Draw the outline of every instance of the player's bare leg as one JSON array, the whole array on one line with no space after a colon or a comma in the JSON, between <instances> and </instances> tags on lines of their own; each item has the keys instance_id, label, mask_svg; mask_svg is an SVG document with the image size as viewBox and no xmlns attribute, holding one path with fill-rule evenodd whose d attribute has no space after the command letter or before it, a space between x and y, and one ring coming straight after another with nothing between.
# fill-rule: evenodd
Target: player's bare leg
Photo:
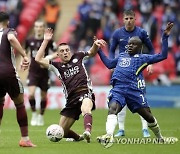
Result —
<instances>
[{"instance_id":1,"label":"player's bare leg","mask_svg":"<svg viewBox=\"0 0 180 154\"><path fill-rule=\"evenodd\" d=\"M86 98L84 98L82 104L81 108L82 114L84 118L84 126L85 132L83 134L84 138L86 139L87 143L90 143L91 134L92 124L92 115L91 110L93 106L93 104L91 100L92 99Z\"/></svg>"},{"instance_id":2,"label":"player's bare leg","mask_svg":"<svg viewBox=\"0 0 180 154\"><path fill-rule=\"evenodd\" d=\"M42 91L41 89L41 97L40 108L40 112L37 117L37 126L43 126L44 124L44 113L46 108L47 102L47 92L46 91Z\"/></svg>"},{"instance_id":3,"label":"player's bare leg","mask_svg":"<svg viewBox=\"0 0 180 154\"><path fill-rule=\"evenodd\" d=\"M59 124L64 130L64 138L72 138L76 141L79 141L84 139L84 138L76 133L72 130L70 130L71 126L74 124L75 120L75 119L68 117L65 116L61 116Z\"/></svg>"},{"instance_id":4,"label":"player's bare leg","mask_svg":"<svg viewBox=\"0 0 180 154\"><path fill-rule=\"evenodd\" d=\"M30 86L28 87L29 95L29 101L32 113L31 122L30 121L31 126L36 126L37 124L37 120L36 105L36 101L34 95L35 97L35 94L36 86Z\"/></svg>"}]
</instances>

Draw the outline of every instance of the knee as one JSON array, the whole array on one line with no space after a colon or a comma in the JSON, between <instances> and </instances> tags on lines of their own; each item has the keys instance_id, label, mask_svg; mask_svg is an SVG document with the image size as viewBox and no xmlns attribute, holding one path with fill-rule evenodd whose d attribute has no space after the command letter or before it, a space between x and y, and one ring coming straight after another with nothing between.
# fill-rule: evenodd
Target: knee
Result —
<instances>
[{"instance_id":1,"label":"knee","mask_svg":"<svg viewBox=\"0 0 180 154\"><path fill-rule=\"evenodd\" d=\"M81 111L83 116L88 113L91 114L91 108L81 108Z\"/></svg>"},{"instance_id":2,"label":"knee","mask_svg":"<svg viewBox=\"0 0 180 154\"><path fill-rule=\"evenodd\" d=\"M34 94L29 94L29 98L30 100L35 99Z\"/></svg>"},{"instance_id":3,"label":"knee","mask_svg":"<svg viewBox=\"0 0 180 154\"><path fill-rule=\"evenodd\" d=\"M115 102L111 103L109 106L109 110L108 114L113 114L117 115L120 111L121 108L119 104Z\"/></svg>"},{"instance_id":4,"label":"knee","mask_svg":"<svg viewBox=\"0 0 180 154\"><path fill-rule=\"evenodd\" d=\"M29 90L28 94L28 98L31 100L35 99L35 91L31 90ZM41 97L42 99L42 96Z\"/></svg>"},{"instance_id":5,"label":"knee","mask_svg":"<svg viewBox=\"0 0 180 154\"><path fill-rule=\"evenodd\" d=\"M47 93L43 93L42 95L41 93L41 100L46 100L47 98ZM33 97L34 97L34 96L33 95Z\"/></svg>"},{"instance_id":6,"label":"knee","mask_svg":"<svg viewBox=\"0 0 180 154\"><path fill-rule=\"evenodd\" d=\"M17 97L13 98L11 98L14 102L15 105L22 104L24 103L24 95L23 94L19 94Z\"/></svg>"},{"instance_id":7,"label":"knee","mask_svg":"<svg viewBox=\"0 0 180 154\"><path fill-rule=\"evenodd\" d=\"M148 115L147 116L145 120L149 123L154 123L155 121L154 117L150 114Z\"/></svg>"}]
</instances>

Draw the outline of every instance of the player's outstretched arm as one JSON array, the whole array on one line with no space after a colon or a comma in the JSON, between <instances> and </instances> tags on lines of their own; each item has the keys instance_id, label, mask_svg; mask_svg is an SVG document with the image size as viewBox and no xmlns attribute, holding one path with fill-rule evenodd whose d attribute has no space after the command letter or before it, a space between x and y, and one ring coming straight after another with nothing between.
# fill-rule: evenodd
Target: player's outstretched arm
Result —
<instances>
[{"instance_id":1,"label":"player's outstretched arm","mask_svg":"<svg viewBox=\"0 0 180 154\"><path fill-rule=\"evenodd\" d=\"M58 57L58 56L57 52L55 52L51 54L46 56L45 59L52 60Z\"/></svg>"},{"instance_id":2,"label":"player's outstretched arm","mask_svg":"<svg viewBox=\"0 0 180 154\"><path fill-rule=\"evenodd\" d=\"M168 54L168 37L170 34L172 28L174 24L170 22L166 25L166 29L164 31L162 38L162 52L160 54L162 58L162 60L167 58Z\"/></svg>"},{"instance_id":3,"label":"player's outstretched arm","mask_svg":"<svg viewBox=\"0 0 180 154\"><path fill-rule=\"evenodd\" d=\"M170 34L172 28L174 24L170 22L166 25L166 30L165 28L164 33L162 37L162 52L160 54L162 58L162 60L167 58L168 54L168 37Z\"/></svg>"},{"instance_id":4,"label":"player's outstretched arm","mask_svg":"<svg viewBox=\"0 0 180 154\"><path fill-rule=\"evenodd\" d=\"M108 59L104 53L103 53L101 49L100 50L99 48L98 53L100 57L100 58L104 64L108 69L111 69L116 67L118 61L118 57L114 59Z\"/></svg>"},{"instance_id":5,"label":"player's outstretched arm","mask_svg":"<svg viewBox=\"0 0 180 154\"><path fill-rule=\"evenodd\" d=\"M49 28L47 30L46 28L44 35L44 39L39 49L35 58L36 62L37 62L43 66L43 67L48 68L49 66L49 59L44 58L44 53L49 41L52 39L53 34L53 30Z\"/></svg>"},{"instance_id":6,"label":"player's outstretched arm","mask_svg":"<svg viewBox=\"0 0 180 154\"><path fill-rule=\"evenodd\" d=\"M168 38L170 34L171 30L173 26L173 25L174 24L169 22L166 27L162 36L162 49L161 53L153 55L154 56L150 56L152 57L150 58L148 63L150 64L159 62L167 58L168 54Z\"/></svg>"},{"instance_id":7,"label":"player's outstretched arm","mask_svg":"<svg viewBox=\"0 0 180 154\"><path fill-rule=\"evenodd\" d=\"M91 57L95 56L99 48L100 48L106 45L106 42L102 39L98 40L96 37L96 40L94 36L94 42L92 46L88 52L89 57Z\"/></svg>"}]
</instances>

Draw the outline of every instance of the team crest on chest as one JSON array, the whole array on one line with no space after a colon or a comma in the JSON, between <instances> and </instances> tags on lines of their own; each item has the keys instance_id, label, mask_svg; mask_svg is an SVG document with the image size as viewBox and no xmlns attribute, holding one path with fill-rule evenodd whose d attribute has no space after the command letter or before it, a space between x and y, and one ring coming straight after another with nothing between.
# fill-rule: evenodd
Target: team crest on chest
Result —
<instances>
[{"instance_id":1,"label":"team crest on chest","mask_svg":"<svg viewBox=\"0 0 180 154\"><path fill-rule=\"evenodd\" d=\"M78 58L77 60L76 58L72 60L73 63L77 63L78 62Z\"/></svg>"},{"instance_id":2,"label":"team crest on chest","mask_svg":"<svg viewBox=\"0 0 180 154\"><path fill-rule=\"evenodd\" d=\"M127 67L131 64L130 63L131 58L121 58L121 60L119 64L120 67Z\"/></svg>"},{"instance_id":3,"label":"team crest on chest","mask_svg":"<svg viewBox=\"0 0 180 154\"><path fill-rule=\"evenodd\" d=\"M36 43L32 42L30 44L31 46L35 46L33 45Z\"/></svg>"}]
</instances>

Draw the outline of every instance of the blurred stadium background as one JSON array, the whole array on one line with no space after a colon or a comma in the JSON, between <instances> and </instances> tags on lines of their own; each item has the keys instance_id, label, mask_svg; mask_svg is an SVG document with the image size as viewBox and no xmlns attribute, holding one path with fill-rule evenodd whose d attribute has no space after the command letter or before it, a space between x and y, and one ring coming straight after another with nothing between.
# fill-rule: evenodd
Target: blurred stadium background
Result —
<instances>
[{"instance_id":1,"label":"blurred stadium background","mask_svg":"<svg viewBox=\"0 0 180 154\"><path fill-rule=\"evenodd\" d=\"M0 10L9 12L10 16L10 26L17 30L19 40L23 45L26 38L31 35L34 22L39 18L49 22L49 20L55 20L51 22L56 25L54 39L57 43L64 42L69 42L73 52L81 50L88 50L93 41L92 36L97 35L98 38L102 38L109 42L112 32L117 28L123 26L122 17L122 13L124 9L133 9L136 13L136 25L144 28L149 34L154 46L156 52L161 51L161 39L160 39L162 30L168 21L174 22L173 32L169 40L169 52L168 59L160 63L154 65L154 72L152 75L148 75L146 69L144 73L147 85L147 96L153 107L180 107L180 27L180 0L74 0L76 1L68 0L0 0ZM85 62L86 67L94 85L97 98L98 107L102 108L106 107L106 97L110 88L109 83L111 72L104 67L104 66L97 55L96 57ZM51 86L48 96L50 105L57 97L63 101L59 102L54 102L61 105L54 105L60 108L64 103L60 81L51 73ZM26 86L26 79L28 71L23 72L19 71L19 74L25 86ZM5 108L12 108L10 100L7 95ZM27 108L28 106L27 97L28 93L26 89L25 97ZM57 12L59 14L58 18L52 19ZM105 50L106 54L108 54L108 46ZM18 55L17 56L18 61L20 61ZM50 9L49 5L53 5ZM50 18L46 13L50 14ZM146 48L144 48L144 52L146 52ZM60 85L60 89L56 87ZM49 108L53 108L51 104Z\"/></svg>"},{"instance_id":2,"label":"blurred stadium background","mask_svg":"<svg viewBox=\"0 0 180 154\"><path fill-rule=\"evenodd\" d=\"M44 12L49 3L53 3L56 7L55 11L50 12L50 17L59 10L59 17L53 20L56 25L54 38L57 43L65 41L69 43L73 51L83 50L87 50L92 43L92 36L96 34L98 38L104 38L108 43L113 30L123 25L122 20L122 13L124 9L132 8L136 13L136 25L141 26L148 32L155 48L158 53L161 49L160 41L161 31L168 21L172 21L176 24L173 28L173 32L169 40L169 54L168 59L158 64L154 65L154 73L149 77L145 69L144 73L147 85L147 95L154 114L157 118L162 129L162 133L166 136L175 136L179 138L180 126L179 128L180 106L180 0L55 0L0 0L0 11L7 11L11 16L11 21L10 26L16 29L18 33L18 38L23 46L26 38L32 34L33 25L36 20L40 18L46 21ZM51 87L48 92L48 108L53 110L47 110L45 116L45 125L41 127L37 127L29 126L30 135L32 140L39 146L34 149L24 149L18 148L17 143L19 139L19 133L18 126L15 119L15 110L7 110L15 107L8 96L6 96L5 108L6 108L0 134L0 153L24 153L28 154L51 153L59 153L63 154L74 153L103 153L123 153L130 154L134 153L141 154L145 153L150 154L168 153L179 154L180 148L179 143L170 145L140 144L142 145L123 144L115 145L109 149L105 149L96 142L96 137L105 133L105 125L107 113L107 109L106 99L110 88L109 83L111 72L105 68L97 55L95 58L85 62L89 73L93 83L96 96L96 102L98 110L93 113L94 117L93 126L92 141L90 145L84 142L78 143L68 143L63 140L57 144L48 141L45 135L46 128L53 123L58 123L59 117L59 108L64 107L65 101L61 85L58 79L51 74ZM126 137L131 138L142 138L140 122L138 115L132 115L128 110L126 122ZM25 86L25 105L29 110L28 93L26 85L26 80L28 71L23 72L19 70L19 75ZM78 133L82 133L83 128L82 117L73 127ZM39 89L36 90L36 98L39 102ZM17 66L19 66L20 57L16 55L18 61ZM28 109L28 117L31 117L31 113ZM150 131L152 139L154 136ZM108 46L106 52L108 55Z\"/></svg>"}]
</instances>

